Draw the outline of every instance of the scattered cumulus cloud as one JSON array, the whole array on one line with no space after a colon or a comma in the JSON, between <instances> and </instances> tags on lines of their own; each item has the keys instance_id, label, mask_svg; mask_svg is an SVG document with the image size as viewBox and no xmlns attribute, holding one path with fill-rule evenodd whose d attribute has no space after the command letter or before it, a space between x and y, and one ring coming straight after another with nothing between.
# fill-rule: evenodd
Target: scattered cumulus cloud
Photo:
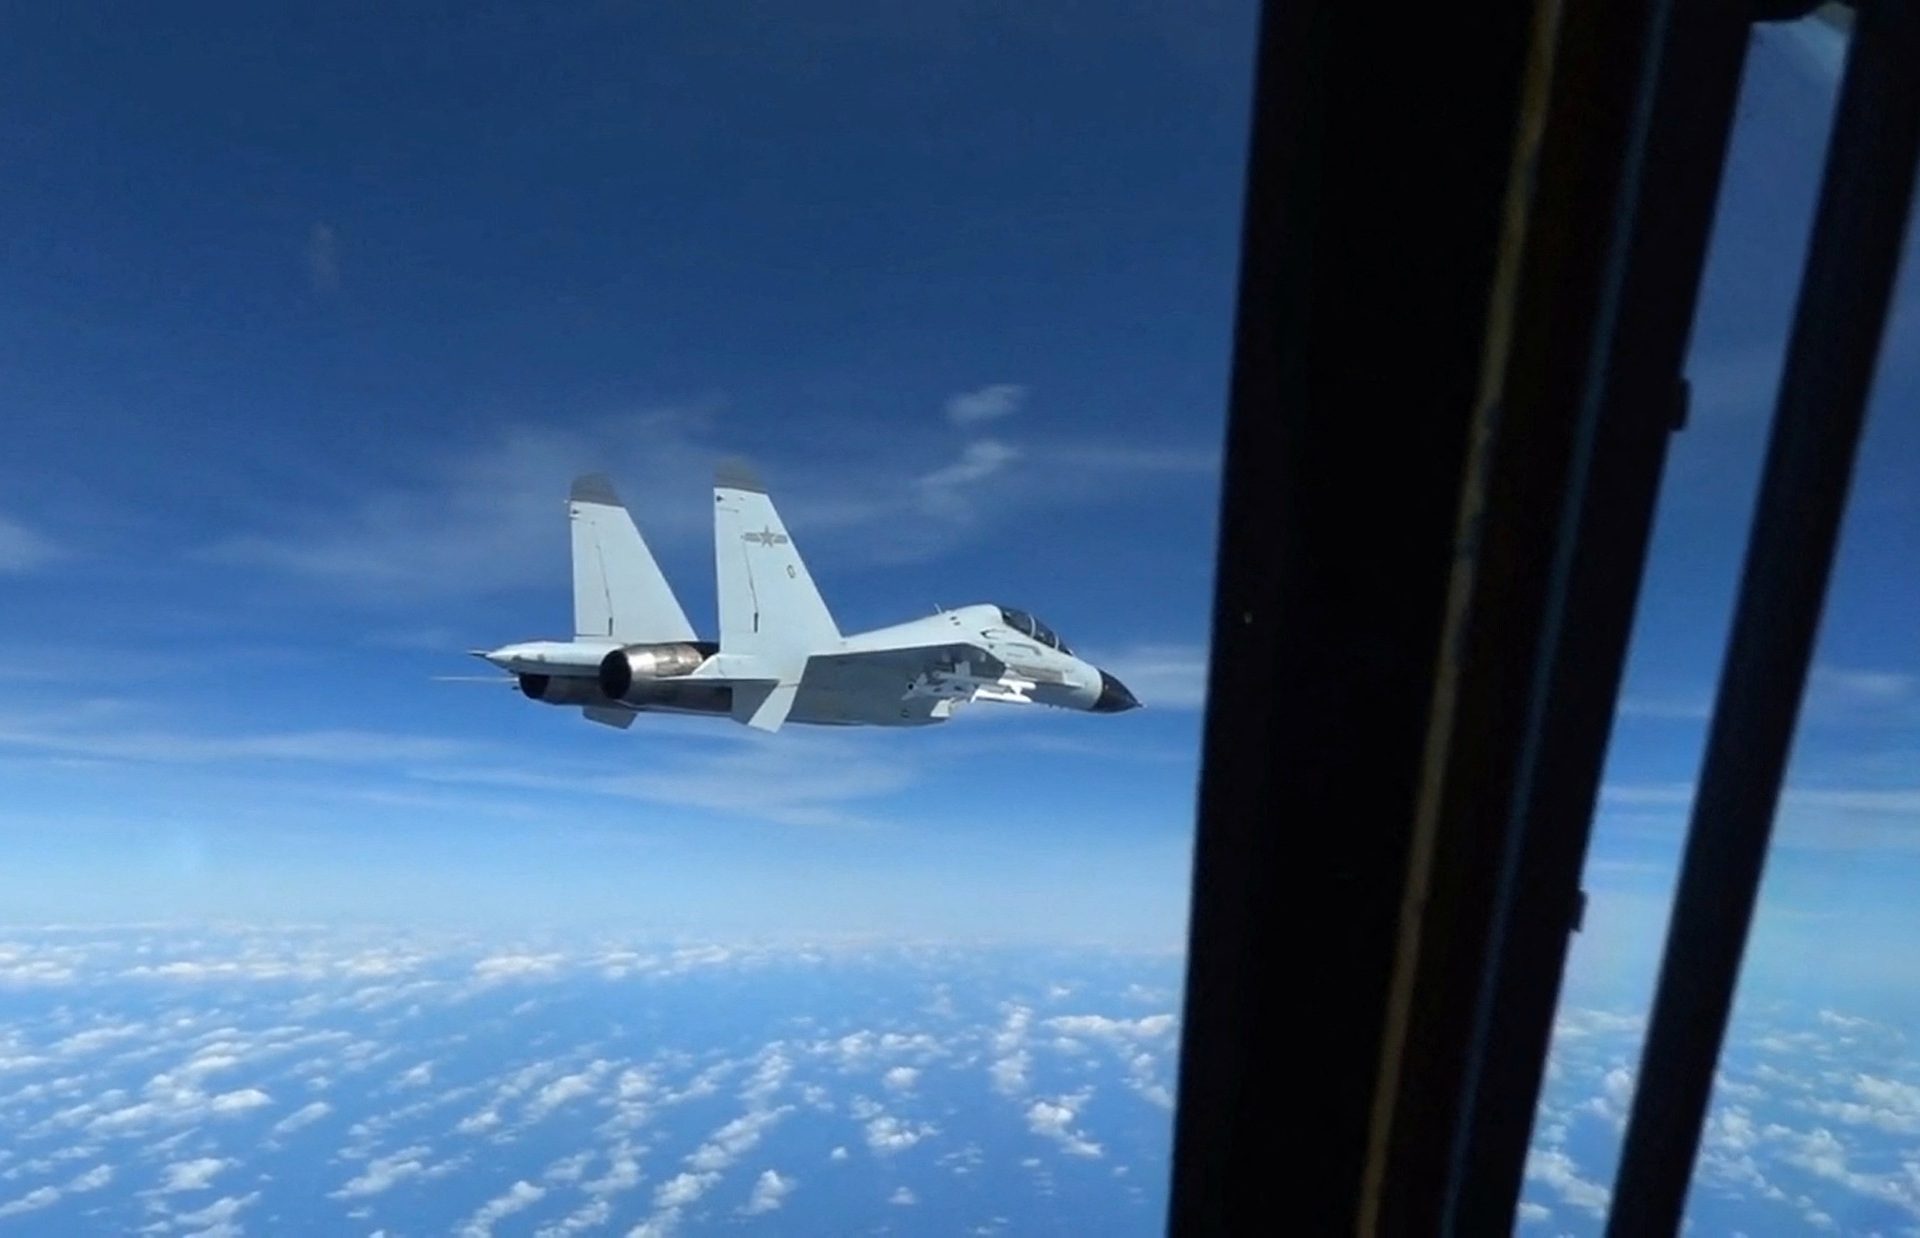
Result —
<instances>
[{"instance_id":1,"label":"scattered cumulus cloud","mask_svg":"<svg viewBox=\"0 0 1920 1238\"><path fill-rule=\"evenodd\" d=\"M870 1120L865 1128L868 1147L878 1154L889 1155L911 1148L937 1131L930 1123L905 1121L895 1116L883 1114Z\"/></svg>"},{"instance_id":2,"label":"scattered cumulus cloud","mask_svg":"<svg viewBox=\"0 0 1920 1238\"><path fill-rule=\"evenodd\" d=\"M755 1183L752 1194L743 1211L750 1215L758 1215L778 1210L797 1184L796 1179L790 1176L784 1176L773 1170L768 1170L761 1173Z\"/></svg>"},{"instance_id":3,"label":"scattered cumulus cloud","mask_svg":"<svg viewBox=\"0 0 1920 1238\"><path fill-rule=\"evenodd\" d=\"M1083 1089L1075 1093L1050 1100L1041 1099L1033 1102L1025 1113L1028 1126L1033 1133L1059 1142L1066 1154L1097 1159L1102 1155L1102 1147L1072 1125L1091 1096L1091 1089Z\"/></svg>"},{"instance_id":4,"label":"scattered cumulus cloud","mask_svg":"<svg viewBox=\"0 0 1920 1238\"><path fill-rule=\"evenodd\" d=\"M523 1210L544 1197L548 1189L518 1179L506 1192L487 1201L459 1229L460 1238L489 1238L495 1224L513 1214Z\"/></svg>"},{"instance_id":5,"label":"scattered cumulus cloud","mask_svg":"<svg viewBox=\"0 0 1920 1238\"><path fill-rule=\"evenodd\" d=\"M711 1172L701 1173L681 1172L660 1185L655 1192L654 1203L657 1209L671 1209L682 1208L695 1202L719 1181L720 1174Z\"/></svg>"},{"instance_id":6,"label":"scattered cumulus cloud","mask_svg":"<svg viewBox=\"0 0 1920 1238\"><path fill-rule=\"evenodd\" d=\"M175 1163L166 1167L159 1192L163 1194L179 1192L204 1190L211 1186L213 1179L231 1163L221 1158L202 1157L191 1161Z\"/></svg>"},{"instance_id":7,"label":"scattered cumulus cloud","mask_svg":"<svg viewBox=\"0 0 1920 1238\"><path fill-rule=\"evenodd\" d=\"M377 1158L369 1162L365 1170L332 1194L336 1198L351 1199L381 1194L403 1181L423 1175L427 1167L424 1158L429 1150L423 1145L413 1145L384 1157Z\"/></svg>"}]
</instances>

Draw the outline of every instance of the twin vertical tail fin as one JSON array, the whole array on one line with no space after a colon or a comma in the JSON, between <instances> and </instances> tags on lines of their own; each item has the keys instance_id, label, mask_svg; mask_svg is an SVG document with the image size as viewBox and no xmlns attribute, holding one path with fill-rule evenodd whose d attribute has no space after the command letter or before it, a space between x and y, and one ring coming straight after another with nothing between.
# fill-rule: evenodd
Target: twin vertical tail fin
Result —
<instances>
[{"instance_id":1,"label":"twin vertical tail fin","mask_svg":"<svg viewBox=\"0 0 1920 1238\"><path fill-rule=\"evenodd\" d=\"M763 484L745 463L727 460L717 471L715 481L715 544L721 653L744 656L743 662L757 667L755 679L766 687L735 686L735 718L759 729L776 730L791 708L809 657L836 647L841 635Z\"/></svg>"},{"instance_id":2,"label":"twin vertical tail fin","mask_svg":"<svg viewBox=\"0 0 1920 1238\"><path fill-rule=\"evenodd\" d=\"M794 704L809 657L837 647L841 636L765 487L743 463L727 462L715 478L715 535L721 653L733 664L734 718L758 729L777 731ZM569 497L576 639L638 644L697 642L697 635L631 518L604 474L576 477ZM618 720L589 713L596 720L618 724Z\"/></svg>"},{"instance_id":3,"label":"twin vertical tail fin","mask_svg":"<svg viewBox=\"0 0 1920 1238\"><path fill-rule=\"evenodd\" d=\"M624 644L690 642L698 638L633 520L604 474L587 474L573 481L568 505L571 527L576 639L611 639Z\"/></svg>"}]
</instances>

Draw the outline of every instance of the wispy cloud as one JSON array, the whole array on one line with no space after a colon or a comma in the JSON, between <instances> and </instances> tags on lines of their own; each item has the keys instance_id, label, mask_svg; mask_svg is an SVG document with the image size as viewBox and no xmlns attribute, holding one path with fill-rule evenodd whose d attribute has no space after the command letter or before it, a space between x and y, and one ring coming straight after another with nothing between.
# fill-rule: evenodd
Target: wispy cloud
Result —
<instances>
[{"instance_id":1,"label":"wispy cloud","mask_svg":"<svg viewBox=\"0 0 1920 1238\"><path fill-rule=\"evenodd\" d=\"M229 539L205 550L209 558L327 582L348 597L396 604L545 584L559 589L566 578L568 552L563 499L572 476L589 471L609 472L655 551L691 550L712 538L708 483L716 460L739 452L738 437L713 408L673 408L563 425L509 426L437 463L420 462L415 483L366 495L346 510L310 511L277 528ZM922 437L908 433L827 457L758 461L796 538L807 550L868 567L934 560L990 527L1052 510L1128 496L1136 484L1208 476L1218 470L1218 453L1171 446L1096 441L1024 442L1003 435L970 440L955 451L931 423Z\"/></svg>"},{"instance_id":2,"label":"wispy cloud","mask_svg":"<svg viewBox=\"0 0 1920 1238\"><path fill-rule=\"evenodd\" d=\"M946 410L948 420L956 426L969 427L1006 417L1015 412L1024 404L1028 391L1023 385L1002 383L985 386L973 391L956 394L947 401Z\"/></svg>"},{"instance_id":3,"label":"wispy cloud","mask_svg":"<svg viewBox=\"0 0 1920 1238\"><path fill-rule=\"evenodd\" d=\"M1920 851L1920 786L1789 786L1780 796L1775 842L1780 848L1828 851ZM1608 809L1650 832L1670 836L1684 830L1696 794L1693 785L1681 783L1624 784L1603 785L1600 803Z\"/></svg>"},{"instance_id":4,"label":"wispy cloud","mask_svg":"<svg viewBox=\"0 0 1920 1238\"><path fill-rule=\"evenodd\" d=\"M308 272L316 292L327 293L337 290L340 283L340 276L337 238L334 229L327 223L315 223L309 234L307 253Z\"/></svg>"},{"instance_id":5,"label":"wispy cloud","mask_svg":"<svg viewBox=\"0 0 1920 1238\"><path fill-rule=\"evenodd\" d=\"M82 710L60 715L0 715L0 746L90 759L166 763L199 763L266 760L296 762L368 764L446 760L472 754L472 744L444 738L354 730L322 730L222 737L173 730L131 728L108 712Z\"/></svg>"},{"instance_id":6,"label":"wispy cloud","mask_svg":"<svg viewBox=\"0 0 1920 1238\"><path fill-rule=\"evenodd\" d=\"M19 522L0 516L0 572L23 572L31 570L60 557L61 550L40 534Z\"/></svg>"},{"instance_id":7,"label":"wispy cloud","mask_svg":"<svg viewBox=\"0 0 1920 1238\"><path fill-rule=\"evenodd\" d=\"M984 439L967 444L958 460L917 479L916 486L921 505L928 513L960 521L972 519L976 511L970 496L980 484L1000 473L1019 457L1018 449L997 440Z\"/></svg>"},{"instance_id":8,"label":"wispy cloud","mask_svg":"<svg viewBox=\"0 0 1920 1238\"><path fill-rule=\"evenodd\" d=\"M635 773L607 773L594 770L519 770L477 766L420 771L419 777L456 783L607 796L701 809L781 824L838 827L870 824L857 807L908 788L922 776L917 762L854 737L783 733L775 740L727 733L711 746L688 741L675 745L675 759Z\"/></svg>"},{"instance_id":9,"label":"wispy cloud","mask_svg":"<svg viewBox=\"0 0 1920 1238\"><path fill-rule=\"evenodd\" d=\"M1094 662L1120 679L1147 708L1194 709L1203 706L1206 697L1208 668L1207 648L1203 645L1167 643L1134 645L1109 652L1088 650L1088 655Z\"/></svg>"}]
</instances>

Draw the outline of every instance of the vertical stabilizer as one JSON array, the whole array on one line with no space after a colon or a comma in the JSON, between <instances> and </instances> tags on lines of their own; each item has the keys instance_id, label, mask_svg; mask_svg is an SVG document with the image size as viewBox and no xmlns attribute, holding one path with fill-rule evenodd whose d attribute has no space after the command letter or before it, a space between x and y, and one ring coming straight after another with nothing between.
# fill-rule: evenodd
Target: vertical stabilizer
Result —
<instances>
[{"instance_id":1,"label":"vertical stabilizer","mask_svg":"<svg viewBox=\"0 0 1920 1238\"><path fill-rule=\"evenodd\" d=\"M768 680L790 689L796 687L808 657L836 648L841 635L763 484L744 463L729 461L720 466L715 478L715 535L721 652L752 656L765 668ZM769 700L739 703L758 728L774 729L792 701L792 691L772 691Z\"/></svg>"},{"instance_id":2,"label":"vertical stabilizer","mask_svg":"<svg viewBox=\"0 0 1920 1238\"><path fill-rule=\"evenodd\" d=\"M697 636L628 512L604 474L588 474L574 479L569 502L571 533L576 637L612 638L628 644L694 641Z\"/></svg>"}]
</instances>

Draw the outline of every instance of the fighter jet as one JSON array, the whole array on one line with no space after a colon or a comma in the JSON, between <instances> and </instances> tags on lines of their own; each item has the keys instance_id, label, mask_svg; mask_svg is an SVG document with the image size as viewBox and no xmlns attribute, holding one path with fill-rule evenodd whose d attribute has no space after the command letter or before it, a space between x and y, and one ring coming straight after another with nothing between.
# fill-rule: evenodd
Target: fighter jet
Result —
<instances>
[{"instance_id":1,"label":"fighter jet","mask_svg":"<svg viewBox=\"0 0 1920 1238\"><path fill-rule=\"evenodd\" d=\"M1050 628L1022 610L990 604L969 605L860 634L841 634L764 486L745 464L729 460L715 473L714 494L719 640L700 640L607 476L593 473L575 479L569 497L575 621L571 641L530 641L472 653L513 676L527 699L580 709L588 720L625 729L639 712L721 715L758 730L776 732L786 723L843 726L922 726L945 722L963 705L979 701L1115 714L1141 705L1117 678L1074 654Z\"/></svg>"}]
</instances>

